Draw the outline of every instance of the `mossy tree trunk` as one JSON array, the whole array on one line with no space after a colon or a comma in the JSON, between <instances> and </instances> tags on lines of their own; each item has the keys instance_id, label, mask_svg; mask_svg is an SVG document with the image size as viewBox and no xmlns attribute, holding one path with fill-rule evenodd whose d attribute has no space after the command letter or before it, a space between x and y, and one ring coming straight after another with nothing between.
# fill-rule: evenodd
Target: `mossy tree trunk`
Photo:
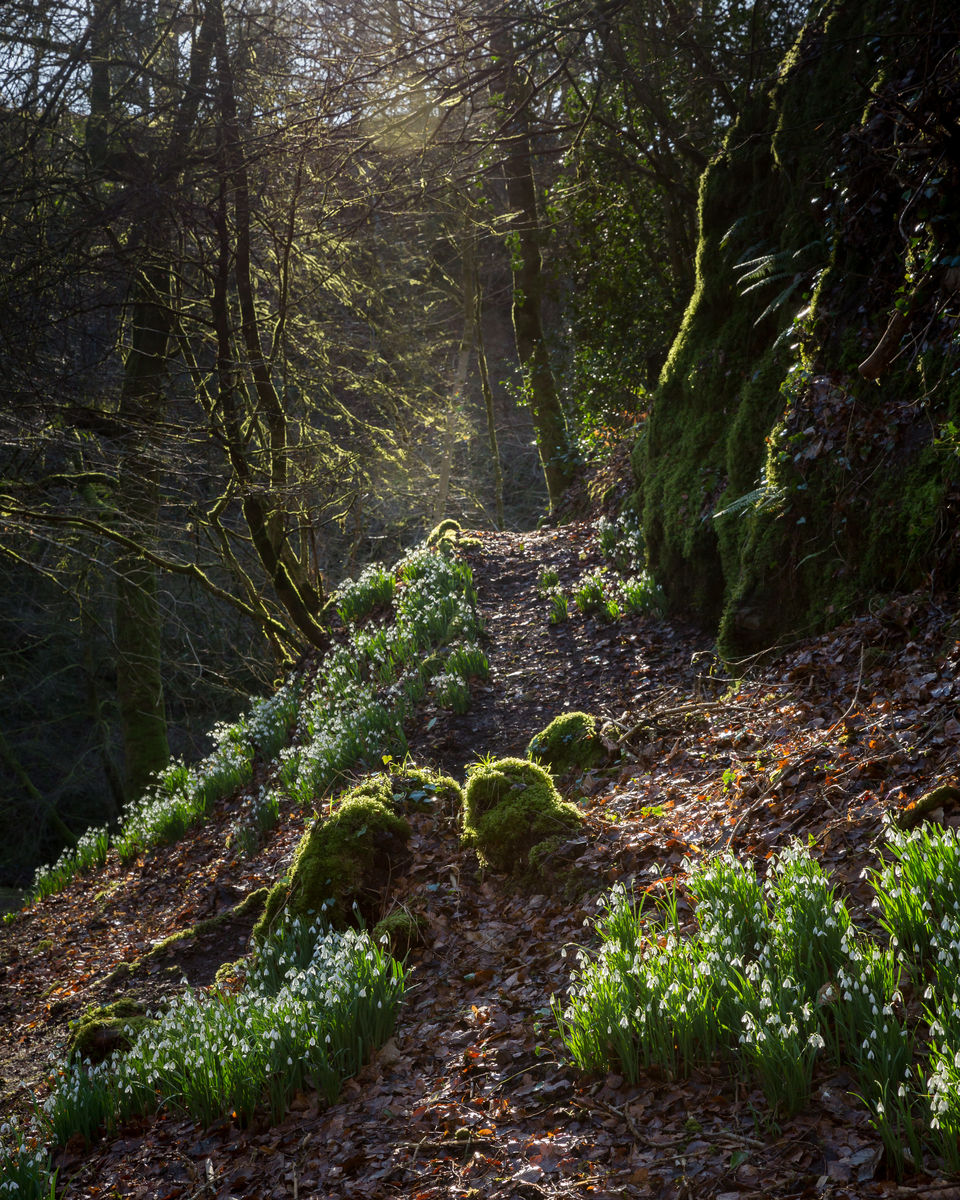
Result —
<instances>
[{"instance_id":1,"label":"mossy tree trunk","mask_svg":"<svg viewBox=\"0 0 960 1200\"><path fill-rule=\"evenodd\" d=\"M165 156L145 144L129 150L126 140L112 137L119 110L111 86L112 59L123 54L113 47L116 11L101 1L95 8L90 51L90 109L85 128L86 151L92 167L115 188L123 188L134 208L128 239L130 282L126 314L127 344L117 416L119 450L113 527L130 541L119 550L113 562L116 580L115 631L117 662L117 694L124 759L124 789L127 799L135 798L169 759L162 664L162 620L158 600L157 569L140 550L156 548L160 499L160 449L158 432L165 415L164 388L170 332L170 265L164 197L157 198L156 186L172 166L178 170L181 146L195 115L200 87L194 86L173 121Z\"/></svg>"}]
</instances>

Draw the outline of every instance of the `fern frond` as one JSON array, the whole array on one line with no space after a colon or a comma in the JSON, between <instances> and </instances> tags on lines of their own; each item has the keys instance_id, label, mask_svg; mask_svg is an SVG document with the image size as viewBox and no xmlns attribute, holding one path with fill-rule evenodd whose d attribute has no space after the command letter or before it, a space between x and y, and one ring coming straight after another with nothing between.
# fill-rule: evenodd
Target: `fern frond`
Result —
<instances>
[{"instance_id":1,"label":"fern frond","mask_svg":"<svg viewBox=\"0 0 960 1200\"><path fill-rule=\"evenodd\" d=\"M783 305L788 298L794 293L805 277L803 273L796 274L788 285L770 302L754 323L756 325L760 324L767 316L774 312Z\"/></svg>"},{"instance_id":2,"label":"fern frond","mask_svg":"<svg viewBox=\"0 0 960 1200\"><path fill-rule=\"evenodd\" d=\"M739 497L723 508L712 514L712 519L717 520L726 516L745 512L754 507L759 511L773 507L783 499L785 493L782 488L770 486L767 482L757 488Z\"/></svg>"}]
</instances>

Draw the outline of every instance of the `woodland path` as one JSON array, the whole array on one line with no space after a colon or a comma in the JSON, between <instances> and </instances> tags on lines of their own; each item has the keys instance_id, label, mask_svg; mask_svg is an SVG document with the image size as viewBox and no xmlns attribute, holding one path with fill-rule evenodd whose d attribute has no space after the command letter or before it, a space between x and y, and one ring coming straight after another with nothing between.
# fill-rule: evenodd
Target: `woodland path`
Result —
<instances>
[{"instance_id":1,"label":"woodland path","mask_svg":"<svg viewBox=\"0 0 960 1200\"><path fill-rule=\"evenodd\" d=\"M650 694L687 693L696 676L690 661L697 648L705 652L708 641L694 630L661 621L628 619L614 624L579 617L571 599L571 618L556 625L548 622L549 603L536 592L541 571L552 568L568 597L580 576L602 564L591 522L580 522L525 534L483 533L482 548L466 551L478 585L478 609L486 634L484 645L490 664L490 682L474 688L474 705L463 717L445 716L432 729L410 736L418 758L430 758L460 779L465 764L486 753L523 756L530 737L564 710L582 710L613 720L636 710Z\"/></svg>"},{"instance_id":2,"label":"woodland path","mask_svg":"<svg viewBox=\"0 0 960 1200\"><path fill-rule=\"evenodd\" d=\"M564 990L571 962L560 949L584 941L597 898L615 879L640 888L679 870L682 856L733 841L760 860L792 833L813 831L854 902L862 895L858 876L887 794L911 795L953 760L958 694L936 684L955 677L960 651L948 613L936 605L908 600L802 647L731 692L695 668L703 639L677 626L641 617L607 626L577 617L550 627L535 582L544 565L554 565L566 586L598 560L589 526L519 535L486 533L472 556L492 673L465 717L428 713L409 739L416 760L435 760L457 775L476 755L521 753L529 737L564 707L589 709L615 719L632 734L622 763L576 780L566 791L588 811L587 833L576 860L577 886L519 895L509 880L481 874L451 818L416 817L409 874L395 881L393 896L427 916L426 945L411 955L408 993L395 1036L328 1109L306 1094L278 1127L239 1129L228 1119L205 1131L172 1116L128 1126L119 1138L91 1149L69 1145L60 1166L66 1196L179 1197L711 1197L907 1195L884 1178L879 1145L843 1079L824 1079L814 1107L778 1129L765 1122L763 1095L736 1089L720 1069L673 1082L651 1076L633 1088L617 1076L587 1080L563 1063L549 1023L549 997ZM223 846L237 799L187 841L125 869L111 861L105 871L42 903L0 932L0 1058L7 1108L63 1040L67 1021L89 1003L131 993L151 1002L185 977L198 986L244 950L247 928L225 926L145 959L121 982L107 977L118 962L133 962L162 937L232 905L250 889L278 877L304 828L302 815L290 813L255 859L239 860ZM863 668L864 643L881 655L871 676ZM813 770L825 760L838 763L830 784Z\"/></svg>"}]
</instances>

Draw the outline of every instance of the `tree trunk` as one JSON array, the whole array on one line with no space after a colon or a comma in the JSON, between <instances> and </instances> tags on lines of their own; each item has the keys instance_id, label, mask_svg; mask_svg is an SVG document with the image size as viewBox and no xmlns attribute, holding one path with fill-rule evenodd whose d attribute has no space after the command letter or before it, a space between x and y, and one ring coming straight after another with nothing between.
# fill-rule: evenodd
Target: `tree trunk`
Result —
<instances>
[{"instance_id":1,"label":"tree trunk","mask_svg":"<svg viewBox=\"0 0 960 1200\"><path fill-rule=\"evenodd\" d=\"M271 363L263 353L260 324L255 305L250 243L251 203L222 0L209 0L208 12L212 14L214 51L221 122L223 173L218 218L219 264L213 304L218 346L219 397L224 411L229 455L243 492L242 509L255 549L279 599L298 629L315 648L326 649L330 641L321 620L325 598L320 580L314 586L291 544L285 525L285 500L288 484L287 418L271 375ZM256 402L256 413L266 430L259 479L252 468L237 408L238 380L227 296L228 270L231 263L240 317L239 335ZM233 201L233 241L231 246L227 224L226 187L228 181Z\"/></svg>"},{"instance_id":2,"label":"tree trunk","mask_svg":"<svg viewBox=\"0 0 960 1200\"><path fill-rule=\"evenodd\" d=\"M496 520L497 528L501 530L505 528L503 477L496 427L494 401L489 375L482 330L482 294L478 276L475 281L476 287L476 340L479 372L486 416L489 449L493 472Z\"/></svg>"},{"instance_id":3,"label":"tree trunk","mask_svg":"<svg viewBox=\"0 0 960 1200\"><path fill-rule=\"evenodd\" d=\"M514 60L514 49L508 29L500 26L491 39L492 48L501 63L504 99L507 115L500 138L504 156L503 165L508 201L513 217L510 228L513 245L513 301L512 312L516 346L524 378L525 393L531 407L540 460L544 473L551 511L555 510L573 475L566 419L560 403L545 338L542 320L543 273L541 239L527 110L528 98L523 95Z\"/></svg>"},{"instance_id":4,"label":"tree trunk","mask_svg":"<svg viewBox=\"0 0 960 1200\"><path fill-rule=\"evenodd\" d=\"M476 338L475 332L476 310L474 301L475 255L475 233L465 204L460 242L462 271L461 276L461 289L463 322L460 341L454 369L443 442L442 457L435 512L435 522L439 522L445 516L455 449L456 433L462 410L470 357L474 349Z\"/></svg>"},{"instance_id":5,"label":"tree trunk","mask_svg":"<svg viewBox=\"0 0 960 1200\"><path fill-rule=\"evenodd\" d=\"M160 423L163 407L162 391L169 334L169 315L166 301L170 287L167 267L148 263L134 285L135 295L131 313L131 342L125 365L119 415L124 430L118 474L117 505L118 519L134 538L148 546L154 543L160 504L157 455L151 446L151 432ZM157 570L137 550L122 550L115 559L116 589L117 690L125 759L125 789L128 800L140 795L151 778L169 759L163 681L161 642L161 616L157 592Z\"/></svg>"}]
</instances>

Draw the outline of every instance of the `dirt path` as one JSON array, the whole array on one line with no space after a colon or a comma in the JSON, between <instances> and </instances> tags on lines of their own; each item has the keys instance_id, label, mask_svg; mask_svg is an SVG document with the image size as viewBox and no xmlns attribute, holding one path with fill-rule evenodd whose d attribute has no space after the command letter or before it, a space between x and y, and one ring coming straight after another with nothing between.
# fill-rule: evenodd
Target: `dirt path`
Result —
<instances>
[{"instance_id":1,"label":"dirt path","mask_svg":"<svg viewBox=\"0 0 960 1200\"><path fill-rule=\"evenodd\" d=\"M478 611L484 623L490 670L489 684L475 688L472 709L460 718L442 718L432 730L425 727L431 716L425 716L422 730L410 738L420 757L432 757L448 771L462 778L463 766L483 754L522 755L531 737L561 711L581 709L611 719L636 710L649 695L690 690L696 674L690 658L708 647L707 639L692 629L652 619L628 618L612 624L581 616L571 601L569 620L554 625L548 622L549 604L537 591L537 580L547 567L557 572L560 585L569 596L580 576L602 564L592 523L582 522L525 534L483 533L481 549L467 551L478 588Z\"/></svg>"}]
</instances>

